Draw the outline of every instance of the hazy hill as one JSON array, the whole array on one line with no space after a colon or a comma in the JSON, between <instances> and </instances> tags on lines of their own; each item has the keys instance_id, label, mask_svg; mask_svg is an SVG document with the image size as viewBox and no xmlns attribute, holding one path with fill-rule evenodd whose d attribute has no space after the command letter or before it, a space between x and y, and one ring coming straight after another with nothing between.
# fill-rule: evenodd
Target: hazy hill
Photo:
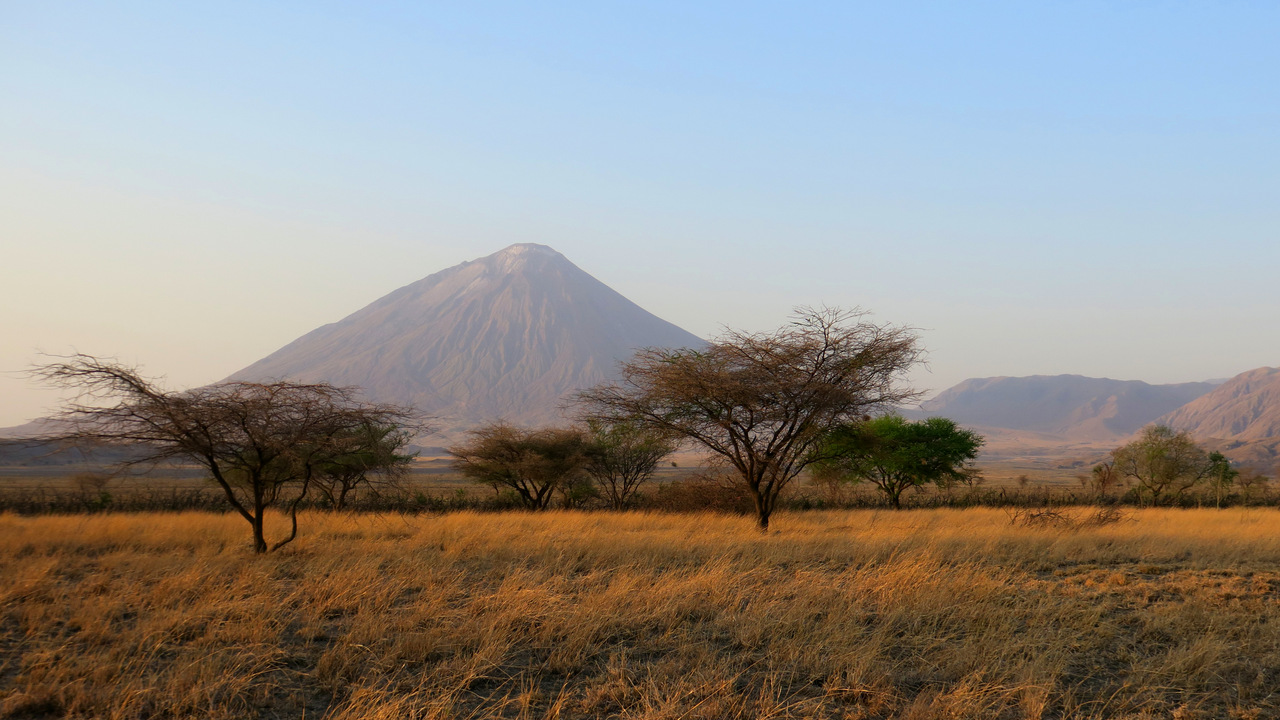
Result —
<instances>
[{"instance_id":1,"label":"hazy hill","mask_svg":"<svg viewBox=\"0 0 1280 720\"><path fill-rule=\"evenodd\" d=\"M441 271L395 291L339 321L314 330L267 357L230 376L228 380L298 379L361 386L370 399L413 405L424 413L441 418L443 430L455 430L482 421L502 417L517 423L539 423L557 420L557 406L568 393L597 384L613 374L617 364L641 347L692 347L706 344L701 339L647 312L583 271L549 246L518 243L495 254Z\"/></svg>"},{"instance_id":2,"label":"hazy hill","mask_svg":"<svg viewBox=\"0 0 1280 720\"><path fill-rule=\"evenodd\" d=\"M54 418L38 418L21 425L0 428L0 439L30 438L49 435L58 432L59 426Z\"/></svg>"},{"instance_id":3,"label":"hazy hill","mask_svg":"<svg viewBox=\"0 0 1280 720\"><path fill-rule=\"evenodd\" d=\"M947 416L965 425L1009 429L1056 435L1075 440L1107 440L1127 436L1160 417L1210 392L1216 386L1207 382L1153 385L1140 381L1124 381L1075 375L1001 377L966 380L941 393L920 406L926 414Z\"/></svg>"},{"instance_id":4,"label":"hazy hill","mask_svg":"<svg viewBox=\"0 0 1280 720\"><path fill-rule=\"evenodd\" d=\"M1208 393L1161 417L1158 421L1176 429L1188 431L1193 437L1249 442L1280 438L1280 368L1263 367L1243 373L1229 380Z\"/></svg>"}]
</instances>

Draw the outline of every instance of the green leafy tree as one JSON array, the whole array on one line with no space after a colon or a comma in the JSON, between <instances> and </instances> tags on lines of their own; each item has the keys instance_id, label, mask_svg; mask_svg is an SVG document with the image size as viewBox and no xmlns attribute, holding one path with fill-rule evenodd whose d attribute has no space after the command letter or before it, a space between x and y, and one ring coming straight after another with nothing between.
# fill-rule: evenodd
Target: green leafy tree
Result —
<instances>
[{"instance_id":1,"label":"green leafy tree","mask_svg":"<svg viewBox=\"0 0 1280 720\"><path fill-rule=\"evenodd\" d=\"M983 441L981 435L958 427L954 421L938 417L913 422L896 415L887 415L860 422L841 424L831 428L815 451L814 475L821 479L870 482L878 488L895 509L900 509L903 491L930 483L945 487L957 482L968 482L973 473L968 463L976 458Z\"/></svg>"},{"instance_id":2,"label":"green leafy tree","mask_svg":"<svg viewBox=\"0 0 1280 720\"><path fill-rule=\"evenodd\" d=\"M922 352L912 329L856 321L864 313L827 309L800 309L789 325L769 333L730 332L701 349L644 349L620 367L620 380L578 394L585 418L607 421L629 418L658 432L697 443L725 463L752 498L759 528L766 531L781 493L813 459L812 450L830 425L852 420L876 409L896 405L919 396L905 385L905 375L919 360Z\"/></svg>"},{"instance_id":3,"label":"green leafy tree","mask_svg":"<svg viewBox=\"0 0 1280 720\"><path fill-rule=\"evenodd\" d=\"M1162 425L1152 425L1143 429L1138 439L1112 451L1113 465L1117 473L1136 482L1140 492L1155 505L1165 498L1178 499L1189 490L1206 479L1216 466L1206 451L1197 445L1188 434Z\"/></svg>"},{"instance_id":4,"label":"green leafy tree","mask_svg":"<svg viewBox=\"0 0 1280 720\"><path fill-rule=\"evenodd\" d=\"M652 477L659 463L676 449L676 443L668 436L633 420L622 419L614 421L589 420L587 429L589 438L588 461L585 468L599 490L614 509L624 509L644 483Z\"/></svg>"},{"instance_id":5,"label":"green leafy tree","mask_svg":"<svg viewBox=\"0 0 1280 720\"><path fill-rule=\"evenodd\" d=\"M524 429L502 422L495 422L468 432L468 440L447 449L453 457L453 467L465 477L498 490L512 489L526 508L534 510L547 509L557 490L563 491L567 504L583 497L584 469L588 461L588 443L583 433L575 429L561 428Z\"/></svg>"},{"instance_id":6,"label":"green leafy tree","mask_svg":"<svg viewBox=\"0 0 1280 720\"><path fill-rule=\"evenodd\" d=\"M1215 492L1215 507L1221 508L1224 493L1228 491L1240 474L1240 471L1233 467L1228 459L1220 452L1215 451L1208 455L1209 468L1206 475Z\"/></svg>"}]
</instances>

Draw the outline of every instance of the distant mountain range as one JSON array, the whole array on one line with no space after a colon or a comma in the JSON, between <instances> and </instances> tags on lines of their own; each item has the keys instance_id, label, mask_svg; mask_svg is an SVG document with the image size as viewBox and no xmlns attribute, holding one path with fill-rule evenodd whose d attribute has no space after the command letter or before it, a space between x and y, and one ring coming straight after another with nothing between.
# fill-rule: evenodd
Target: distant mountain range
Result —
<instances>
[{"instance_id":1,"label":"distant mountain range","mask_svg":"<svg viewBox=\"0 0 1280 720\"><path fill-rule=\"evenodd\" d=\"M965 380L920 406L924 413L942 415L967 425L996 427L1059 435L1069 439L1086 440L1110 439L1129 435L1163 415L1175 410L1213 390L1215 385L1208 382L1154 385L1139 381L1126 381L1070 375L1052 376L1002 377Z\"/></svg>"},{"instance_id":2,"label":"distant mountain range","mask_svg":"<svg viewBox=\"0 0 1280 720\"><path fill-rule=\"evenodd\" d=\"M1259 463L1280 456L1280 368L1258 368L1222 382L1202 382L1160 385L1072 375L986 378L965 380L924 403L913 415L942 415L965 425L991 431L994 453L1043 454L1046 448L1076 448L1084 452L1119 445L1145 426L1157 422L1183 431L1238 460Z\"/></svg>"},{"instance_id":3,"label":"distant mountain range","mask_svg":"<svg viewBox=\"0 0 1280 720\"><path fill-rule=\"evenodd\" d=\"M1196 436L1246 442L1280 438L1280 368L1265 367L1242 373L1187 404L1160 417L1157 421L1178 430L1185 430Z\"/></svg>"},{"instance_id":4,"label":"distant mountain range","mask_svg":"<svg viewBox=\"0 0 1280 720\"><path fill-rule=\"evenodd\" d=\"M519 243L494 254L438 272L395 291L335 323L318 328L226 379L254 381L283 378L359 386L369 399L410 405L432 417L445 434L499 418L526 425L559 421L559 407L570 394L613 377L619 363L642 347L701 347L706 341L648 312L582 270L549 246Z\"/></svg>"},{"instance_id":5,"label":"distant mountain range","mask_svg":"<svg viewBox=\"0 0 1280 720\"><path fill-rule=\"evenodd\" d=\"M1222 451L1234 460L1262 465L1273 463L1280 455L1280 368L1263 367L1240 374L1186 405L1157 419L1161 423L1189 433L1194 437L1208 441L1209 445Z\"/></svg>"}]
</instances>

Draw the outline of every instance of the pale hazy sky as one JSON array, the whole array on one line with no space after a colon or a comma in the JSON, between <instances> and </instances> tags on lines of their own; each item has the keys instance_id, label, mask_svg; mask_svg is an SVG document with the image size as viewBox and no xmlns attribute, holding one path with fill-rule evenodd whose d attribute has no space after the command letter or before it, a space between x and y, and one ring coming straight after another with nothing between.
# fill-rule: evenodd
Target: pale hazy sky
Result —
<instances>
[{"instance_id":1,"label":"pale hazy sky","mask_svg":"<svg viewBox=\"0 0 1280 720\"><path fill-rule=\"evenodd\" d=\"M973 376L1073 373L1162 382L1209 379L1280 361L1280 4L1270 2L640 3L239 3L5 2L0 25L0 372L0 426L39 416L57 400L17 375L44 351L114 355L182 387L216 381L307 332L422 276L517 242L547 243L640 305L703 337L723 327L769 330L802 304L860 305L882 321L920 326L932 367L916 380L936 390Z\"/></svg>"}]
</instances>

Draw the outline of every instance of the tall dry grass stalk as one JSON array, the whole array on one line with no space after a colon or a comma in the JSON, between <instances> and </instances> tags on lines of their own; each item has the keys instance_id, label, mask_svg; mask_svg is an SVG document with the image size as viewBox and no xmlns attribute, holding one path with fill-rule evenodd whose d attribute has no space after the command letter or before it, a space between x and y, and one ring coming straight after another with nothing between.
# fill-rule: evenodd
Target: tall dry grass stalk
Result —
<instances>
[{"instance_id":1,"label":"tall dry grass stalk","mask_svg":"<svg viewBox=\"0 0 1280 720\"><path fill-rule=\"evenodd\" d=\"M618 718L1255 718L1280 716L1280 513L1273 510L1146 510L1106 526L1019 527L1001 510L812 512L777 517L777 532L762 536L740 517L579 513L388 516L311 514L294 549L254 558L239 518L202 514L0 517L0 715L19 717Z\"/></svg>"}]
</instances>

